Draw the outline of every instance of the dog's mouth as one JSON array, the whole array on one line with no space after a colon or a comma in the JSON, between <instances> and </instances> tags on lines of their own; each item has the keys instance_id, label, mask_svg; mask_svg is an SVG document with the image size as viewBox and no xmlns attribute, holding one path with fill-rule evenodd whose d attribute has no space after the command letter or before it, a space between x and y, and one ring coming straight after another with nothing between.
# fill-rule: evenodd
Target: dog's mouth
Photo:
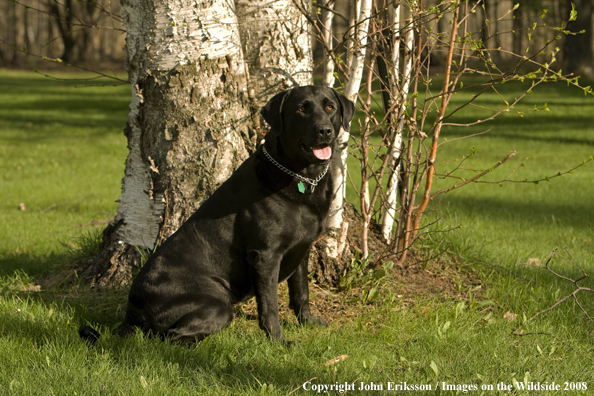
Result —
<instances>
[{"instance_id":1,"label":"dog's mouth","mask_svg":"<svg viewBox=\"0 0 594 396\"><path fill-rule=\"evenodd\" d=\"M321 160L327 160L331 158L332 154L332 148L328 145L319 145L321 146L316 146L312 147L312 151L314 155L317 158Z\"/></svg>"},{"instance_id":2,"label":"dog's mouth","mask_svg":"<svg viewBox=\"0 0 594 396\"><path fill-rule=\"evenodd\" d=\"M323 161L326 160L330 159L332 155L332 148L329 144L325 144L309 147L303 144L302 149L306 152L314 153L313 154L316 158Z\"/></svg>"}]
</instances>

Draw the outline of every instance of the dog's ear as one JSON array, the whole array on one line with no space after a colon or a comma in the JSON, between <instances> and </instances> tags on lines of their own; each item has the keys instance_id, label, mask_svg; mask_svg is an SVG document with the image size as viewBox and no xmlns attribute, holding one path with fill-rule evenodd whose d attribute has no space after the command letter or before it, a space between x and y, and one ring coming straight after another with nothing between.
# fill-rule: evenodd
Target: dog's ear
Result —
<instances>
[{"instance_id":1,"label":"dog's ear","mask_svg":"<svg viewBox=\"0 0 594 396\"><path fill-rule=\"evenodd\" d=\"M332 89L340 105L343 129L346 131L350 131L350 123L354 116L355 111L355 107L354 103L349 100L346 96L338 92L334 89Z\"/></svg>"},{"instance_id":2,"label":"dog's ear","mask_svg":"<svg viewBox=\"0 0 594 396\"><path fill-rule=\"evenodd\" d=\"M290 94L290 90L286 90L276 95L268 101L268 102L261 110L261 114L266 122L270 125L272 131L275 135L279 135L283 129L283 105Z\"/></svg>"}]
</instances>

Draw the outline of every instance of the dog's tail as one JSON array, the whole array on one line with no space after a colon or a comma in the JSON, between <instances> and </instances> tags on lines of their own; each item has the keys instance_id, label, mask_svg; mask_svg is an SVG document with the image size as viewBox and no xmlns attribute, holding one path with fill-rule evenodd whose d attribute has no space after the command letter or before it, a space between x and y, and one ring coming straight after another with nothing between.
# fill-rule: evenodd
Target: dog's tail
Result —
<instances>
[{"instance_id":1,"label":"dog's tail","mask_svg":"<svg viewBox=\"0 0 594 396\"><path fill-rule=\"evenodd\" d=\"M79 334L82 340L86 342L92 346L97 342L100 336L100 333L91 327L85 325L81 325L78 331Z\"/></svg>"}]
</instances>

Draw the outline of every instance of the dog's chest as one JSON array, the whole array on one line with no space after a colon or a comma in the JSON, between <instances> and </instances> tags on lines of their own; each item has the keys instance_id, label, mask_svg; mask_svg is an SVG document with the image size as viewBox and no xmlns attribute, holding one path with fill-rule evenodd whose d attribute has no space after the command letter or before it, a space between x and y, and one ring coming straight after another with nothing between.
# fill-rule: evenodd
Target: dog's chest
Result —
<instances>
[{"instance_id":1,"label":"dog's chest","mask_svg":"<svg viewBox=\"0 0 594 396\"><path fill-rule=\"evenodd\" d=\"M326 213L322 213L319 209L305 205L289 214L294 225L291 230L295 241L311 243L323 232L326 222Z\"/></svg>"}]
</instances>

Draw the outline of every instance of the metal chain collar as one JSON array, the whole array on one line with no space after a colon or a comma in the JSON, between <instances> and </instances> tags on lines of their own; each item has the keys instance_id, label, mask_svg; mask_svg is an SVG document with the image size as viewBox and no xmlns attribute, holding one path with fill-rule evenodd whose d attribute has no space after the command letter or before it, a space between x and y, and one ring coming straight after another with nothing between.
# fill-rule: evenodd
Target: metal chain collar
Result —
<instances>
[{"instance_id":1,"label":"metal chain collar","mask_svg":"<svg viewBox=\"0 0 594 396\"><path fill-rule=\"evenodd\" d=\"M321 179L325 176L329 169L330 164L328 164L322 174L315 180L304 177L296 173L289 170L272 158L266 150L264 146L262 146L263 153L270 161L280 169L291 176L299 179L300 183L298 184L298 188L301 193L305 193L305 188L301 182L307 182L311 187L311 193L313 193L315 188Z\"/></svg>"}]
</instances>

